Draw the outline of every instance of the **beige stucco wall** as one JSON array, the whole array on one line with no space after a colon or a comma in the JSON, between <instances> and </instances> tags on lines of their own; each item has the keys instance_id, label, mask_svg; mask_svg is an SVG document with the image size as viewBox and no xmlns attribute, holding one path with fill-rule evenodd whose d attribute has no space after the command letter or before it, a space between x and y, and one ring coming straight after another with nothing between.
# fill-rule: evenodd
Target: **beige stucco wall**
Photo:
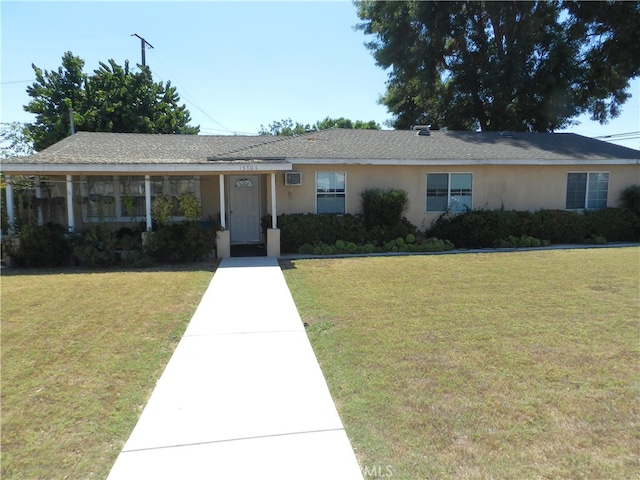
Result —
<instances>
[{"instance_id":1,"label":"beige stucco wall","mask_svg":"<svg viewBox=\"0 0 640 480\"><path fill-rule=\"evenodd\" d=\"M306 165L293 164L293 170L302 172L302 184L298 186L285 186L284 181L284 172L276 172L277 214L316 213L315 177L317 172L346 172L346 203L347 213L361 213L361 192L368 188L401 188L407 191L409 199L409 208L405 216L420 229L428 228L441 213L426 213L426 177L428 173L473 173L473 209L494 209L503 207L510 210L565 209L567 172L609 172L608 207L618 207L621 191L628 186L640 184L640 165L592 165L588 167L560 165L482 165L460 166ZM218 219L220 208L219 174L200 175L200 191L204 219ZM261 178L261 216L271 212L271 173L262 173ZM48 176L58 188L57 194L66 198L66 176ZM84 228L81 206L74 201L74 217L77 231ZM67 223L66 204L55 221ZM128 224L111 223L115 227ZM74 186L79 179L74 176ZM228 187L226 204L228 210ZM227 186L228 177L224 180Z\"/></svg>"},{"instance_id":2,"label":"beige stucco wall","mask_svg":"<svg viewBox=\"0 0 640 480\"><path fill-rule=\"evenodd\" d=\"M363 165L293 165L293 170L302 172L302 186L285 186L283 173L277 174L278 213L315 213L315 176L317 172L346 172L346 197L347 213L359 213L361 209L360 193L367 188L401 188L407 191L409 198L409 208L406 215L409 220L420 228L428 228L440 213L426 213L426 173L473 173L473 208L520 210L565 209L567 172L609 172L608 207L619 207L619 197L622 190L629 185L640 184L640 165L592 165L587 167L560 165L484 165L464 166L387 166Z\"/></svg>"}]
</instances>

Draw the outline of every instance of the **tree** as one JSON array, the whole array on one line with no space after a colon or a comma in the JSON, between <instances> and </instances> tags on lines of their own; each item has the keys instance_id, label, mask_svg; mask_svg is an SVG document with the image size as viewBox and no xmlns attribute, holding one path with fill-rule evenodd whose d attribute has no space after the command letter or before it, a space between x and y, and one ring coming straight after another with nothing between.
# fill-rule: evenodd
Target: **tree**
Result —
<instances>
[{"instance_id":1,"label":"tree","mask_svg":"<svg viewBox=\"0 0 640 480\"><path fill-rule=\"evenodd\" d=\"M132 72L126 60L123 68L112 59L106 64L101 62L99 67L91 76L83 73L84 61L67 51L62 58L62 66L55 71L43 70L32 64L37 80L26 91L32 99L23 109L36 115L36 121L28 126L28 134L38 152L69 135L71 130L71 111L76 131L98 131L128 133L174 133L197 134L200 127L189 126L190 114L184 105L180 106L177 91L170 83L154 82L150 70L144 66L138 66L139 71Z\"/></svg>"},{"instance_id":2,"label":"tree","mask_svg":"<svg viewBox=\"0 0 640 480\"><path fill-rule=\"evenodd\" d=\"M406 2L381 2L364 0L356 2L361 23L356 27L375 38L367 44L379 66L390 70L386 93L379 99L395 117L394 128L407 128L417 123L467 130L478 128L482 130L551 131L571 125L574 117L586 112L602 123L618 115L622 104L629 98L629 79L640 74L640 2L634 2Z\"/></svg>"},{"instance_id":3,"label":"tree","mask_svg":"<svg viewBox=\"0 0 640 480\"><path fill-rule=\"evenodd\" d=\"M327 116L323 121L317 121L314 125L315 130L323 130L333 128L356 129L365 129L380 130L381 126L374 121L365 122L360 120L353 121L341 117L337 119L333 119Z\"/></svg>"},{"instance_id":4,"label":"tree","mask_svg":"<svg viewBox=\"0 0 640 480\"><path fill-rule=\"evenodd\" d=\"M314 130L309 124L304 125L297 122L294 123L291 118L287 119L284 119L280 121L275 121L268 125L268 129L262 125L259 134L263 136L267 135L280 136L292 136L307 133Z\"/></svg>"},{"instance_id":5,"label":"tree","mask_svg":"<svg viewBox=\"0 0 640 480\"><path fill-rule=\"evenodd\" d=\"M261 129L258 135L274 135L291 136L333 128L358 129L370 129L379 130L380 126L373 120L366 122L359 120L353 121L341 117L337 119L327 117L323 120L319 120L312 125L293 122L290 118L279 121L275 121L268 126L268 129L261 125Z\"/></svg>"},{"instance_id":6,"label":"tree","mask_svg":"<svg viewBox=\"0 0 640 480\"><path fill-rule=\"evenodd\" d=\"M26 125L18 122L13 122L11 123L2 123L0 129L0 139L2 148L0 156L1 159L16 157L27 156L33 153L33 148L28 138L28 134Z\"/></svg>"}]
</instances>

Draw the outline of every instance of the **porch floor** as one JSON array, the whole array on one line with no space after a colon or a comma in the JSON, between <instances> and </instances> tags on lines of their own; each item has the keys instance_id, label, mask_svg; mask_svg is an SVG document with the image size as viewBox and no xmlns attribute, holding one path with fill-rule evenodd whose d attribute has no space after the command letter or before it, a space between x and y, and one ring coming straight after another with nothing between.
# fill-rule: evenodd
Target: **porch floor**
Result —
<instances>
[{"instance_id":1,"label":"porch floor","mask_svg":"<svg viewBox=\"0 0 640 480\"><path fill-rule=\"evenodd\" d=\"M146 478L195 478L362 479L361 472L292 298L276 259L268 257L225 258L218 268L193 317L141 415L137 424L116 461L108 478L112 480Z\"/></svg>"},{"instance_id":2,"label":"porch floor","mask_svg":"<svg viewBox=\"0 0 640 480\"><path fill-rule=\"evenodd\" d=\"M241 244L237 245L231 245L230 247L231 257L248 257L267 256L267 250L265 244Z\"/></svg>"}]
</instances>

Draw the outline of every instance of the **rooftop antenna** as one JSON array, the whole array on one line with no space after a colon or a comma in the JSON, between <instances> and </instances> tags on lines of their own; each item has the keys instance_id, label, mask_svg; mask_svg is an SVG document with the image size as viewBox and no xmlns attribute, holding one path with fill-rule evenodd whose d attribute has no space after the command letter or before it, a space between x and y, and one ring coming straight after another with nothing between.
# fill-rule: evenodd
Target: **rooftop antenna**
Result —
<instances>
[{"instance_id":1,"label":"rooftop antenna","mask_svg":"<svg viewBox=\"0 0 640 480\"><path fill-rule=\"evenodd\" d=\"M146 66L146 64L145 47L147 46L151 48L154 48L150 43L140 36L135 33L130 36L135 36L141 40L141 48L142 62L142 66Z\"/></svg>"}]
</instances>

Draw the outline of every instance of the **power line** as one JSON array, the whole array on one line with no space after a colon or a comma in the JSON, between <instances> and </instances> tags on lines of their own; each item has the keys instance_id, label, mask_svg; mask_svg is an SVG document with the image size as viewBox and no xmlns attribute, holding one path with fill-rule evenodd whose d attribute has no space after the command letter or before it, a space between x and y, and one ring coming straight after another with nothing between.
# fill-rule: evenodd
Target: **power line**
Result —
<instances>
[{"instance_id":1,"label":"power line","mask_svg":"<svg viewBox=\"0 0 640 480\"><path fill-rule=\"evenodd\" d=\"M153 53L154 56L167 71L175 80L176 84L180 87L183 94L182 96L195 108L205 115L211 121L220 126L223 130L218 131L225 131L232 134L243 133L247 132L235 132L231 130L221 123L215 119L200 107L195 101L191 99L183 85L177 80L177 78L158 56L157 54Z\"/></svg>"},{"instance_id":2,"label":"power line","mask_svg":"<svg viewBox=\"0 0 640 480\"><path fill-rule=\"evenodd\" d=\"M19 81L13 81L1 82L0 84L2 85L15 84L22 83L26 83L35 82L35 80L23 80Z\"/></svg>"},{"instance_id":3,"label":"power line","mask_svg":"<svg viewBox=\"0 0 640 480\"><path fill-rule=\"evenodd\" d=\"M620 140L623 140L640 138L640 131L629 132L616 134L611 134L599 136L591 137L597 139Z\"/></svg>"}]
</instances>

